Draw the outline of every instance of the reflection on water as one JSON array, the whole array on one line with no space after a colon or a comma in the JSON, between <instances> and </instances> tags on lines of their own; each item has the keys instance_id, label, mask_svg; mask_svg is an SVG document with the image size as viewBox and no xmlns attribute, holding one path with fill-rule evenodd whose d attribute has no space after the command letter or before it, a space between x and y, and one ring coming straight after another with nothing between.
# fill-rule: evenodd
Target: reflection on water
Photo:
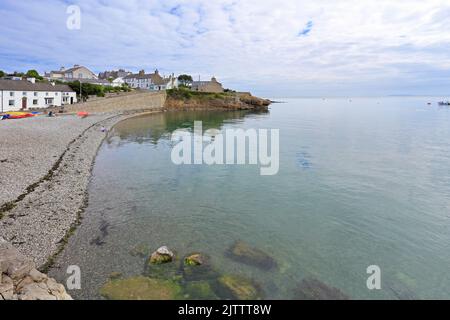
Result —
<instances>
[{"instance_id":1,"label":"reflection on water","mask_svg":"<svg viewBox=\"0 0 450 320\"><path fill-rule=\"evenodd\" d=\"M414 98L361 99L296 99L272 107L270 114L251 114L240 112L171 112L130 119L117 125L99 151L89 191L89 203L83 223L60 256L52 275L64 283L67 265L80 265L82 272L82 290L70 292L77 298L100 298L99 291L113 272L125 278L145 275L175 277L189 298L202 298L207 288L213 289L206 297L229 298L230 291L224 290L224 284L243 283L254 297L294 299L299 298L348 298L374 299L449 298L450 282L447 273L450 257L449 213L450 209L450 110L426 106L428 99ZM280 173L275 176L260 176L258 168L251 166L208 166L204 165L176 166L170 160L170 133L179 128L191 129L195 120L203 121L203 129L252 128L280 129ZM178 260L166 269L149 269L145 259L163 244L175 251ZM182 266L183 257L197 251L208 257L208 268L198 276ZM369 291L366 286L369 265L379 265L382 272L382 290Z\"/></svg>"}]
</instances>

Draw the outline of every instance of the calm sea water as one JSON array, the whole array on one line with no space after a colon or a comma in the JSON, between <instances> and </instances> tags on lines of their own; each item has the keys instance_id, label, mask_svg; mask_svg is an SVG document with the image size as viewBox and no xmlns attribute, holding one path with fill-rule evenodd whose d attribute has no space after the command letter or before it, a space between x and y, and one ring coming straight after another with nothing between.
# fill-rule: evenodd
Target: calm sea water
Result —
<instances>
[{"instance_id":1,"label":"calm sea water","mask_svg":"<svg viewBox=\"0 0 450 320\"><path fill-rule=\"evenodd\" d=\"M330 286L338 288L353 299L450 298L450 109L436 106L437 98L358 98L354 99L289 99L283 104L273 104L268 114L248 114L237 112L188 112L159 114L126 120L115 127L101 148L97 157L89 190L89 203L84 221L61 255L52 275L64 282L67 265L80 265L82 272L82 290L70 292L77 298L99 298L98 290L112 272L122 272L126 277L142 273L145 259L130 255L130 250L137 245L143 244L154 250L165 244L182 256L194 250L210 254L213 263L221 272L247 276L260 283L268 298L291 299L296 286L305 278L316 278ZM261 176L257 166L175 166L170 159L171 146L170 135L176 128L190 128L195 120L202 120L205 128L280 128L280 172L274 176ZM268 272L230 260L224 253L235 240L242 240L268 253L278 261L279 270ZM378 265L382 272L382 290L369 291L366 286L368 265Z\"/></svg>"}]
</instances>

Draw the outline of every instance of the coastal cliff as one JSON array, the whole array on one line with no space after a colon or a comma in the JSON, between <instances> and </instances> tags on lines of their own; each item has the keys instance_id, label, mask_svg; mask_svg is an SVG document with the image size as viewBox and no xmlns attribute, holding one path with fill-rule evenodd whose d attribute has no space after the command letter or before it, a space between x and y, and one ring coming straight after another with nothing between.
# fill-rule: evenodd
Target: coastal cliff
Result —
<instances>
[{"instance_id":1,"label":"coastal cliff","mask_svg":"<svg viewBox=\"0 0 450 320\"><path fill-rule=\"evenodd\" d=\"M252 96L250 93L242 93L230 92L216 93L196 92L184 89L167 90L167 96L164 107L167 109L188 110L210 109L219 110L244 110L267 111L272 101Z\"/></svg>"}]
</instances>

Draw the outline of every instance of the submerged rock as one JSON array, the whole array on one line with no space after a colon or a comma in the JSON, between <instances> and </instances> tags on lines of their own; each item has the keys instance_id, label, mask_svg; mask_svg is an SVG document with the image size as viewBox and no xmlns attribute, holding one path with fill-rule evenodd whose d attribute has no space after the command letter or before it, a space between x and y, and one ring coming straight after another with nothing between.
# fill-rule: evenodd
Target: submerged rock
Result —
<instances>
[{"instance_id":1,"label":"submerged rock","mask_svg":"<svg viewBox=\"0 0 450 320\"><path fill-rule=\"evenodd\" d=\"M185 297L191 300L215 300L219 299L215 293L212 286L210 282L206 281L195 281L191 282L188 282L185 287Z\"/></svg>"},{"instance_id":2,"label":"submerged rock","mask_svg":"<svg viewBox=\"0 0 450 320\"><path fill-rule=\"evenodd\" d=\"M205 262L206 264L207 257L199 253L195 253L190 255L184 259L184 263L189 266L199 266L204 264Z\"/></svg>"},{"instance_id":3,"label":"submerged rock","mask_svg":"<svg viewBox=\"0 0 450 320\"><path fill-rule=\"evenodd\" d=\"M183 276L186 281L211 280L218 278L219 274L213 268L210 261L210 257L204 254L196 253L197 254L192 254L188 256L184 259L183 268Z\"/></svg>"},{"instance_id":4,"label":"submerged rock","mask_svg":"<svg viewBox=\"0 0 450 320\"><path fill-rule=\"evenodd\" d=\"M181 287L177 282L168 280L154 279L141 276L120 280L112 280L105 284L100 290L100 294L107 299L112 300L178 300L182 298L182 291Z\"/></svg>"},{"instance_id":5,"label":"submerged rock","mask_svg":"<svg viewBox=\"0 0 450 320\"><path fill-rule=\"evenodd\" d=\"M295 295L294 299L299 300L347 300L350 298L338 289L327 285L319 280L315 279L303 279L295 291Z\"/></svg>"},{"instance_id":6,"label":"submerged rock","mask_svg":"<svg viewBox=\"0 0 450 320\"><path fill-rule=\"evenodd\" d=\"M229 275L225 275L218 278L219 289L227 296L232 299L243 300L257 300L262 299L262 292L259 286L253 281L246 278L239 276Z\"/></svg>"},{"instance_id":7,"label":"submerged rock","mask_svg":"<svg viewBox=\"0 0 450 320\"><path fill-rule=\"evenodd\" d=\"M167 248L168 247L165 246L161 247L150 256L149 262L152 264L163 264L165 263L172 262L174 257L174 253Z\"/></svg>"},{"instance_id":8,"label":"submerged rock","mask_svg":"<svg viewBox=\"0 0 450 320\"><path fill-rule=\"evenodd\" d=\"M270 256L260 249L251 247L250 245L243 241L236 241L228 251L227 256L236 261L253 266L257 267L264 270L269 270L277 268L277 262Z\"/></svg>"}]
</instances>

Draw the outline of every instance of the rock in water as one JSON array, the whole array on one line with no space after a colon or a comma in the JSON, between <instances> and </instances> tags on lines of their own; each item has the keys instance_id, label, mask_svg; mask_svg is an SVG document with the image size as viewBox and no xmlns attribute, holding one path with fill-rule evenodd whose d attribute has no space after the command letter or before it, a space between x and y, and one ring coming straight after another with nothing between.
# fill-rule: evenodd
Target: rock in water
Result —
<instances>
[{"instance_id":1,"label":"rock in water","mask_svg":"<svg viewBox=\"0 0 450 320\"><path fill-rule=\"evenodd\" d=\"M163 246L153 253L150 257L150 263L153 264L160 264L167 263L173 261L174 255L175 254L171 251L165 246Z\"/></svg>"},{"instance_id":2,"label":"rock in water","mask_svg":"<svg viewBox=\"0 0 450 320\"><path fill-rule=\"evenodd\" d=\"M205 281L195 281L191 282L188 282L185 286L185 292L187 296L188 299L193 300L217 300L219 299L215 293L214 292L210 283L211 282Z\"/></svg>"},{"instance_id":3,"label":"rock in water","mask_svg":"<svg viewBox=\"0 0 450 320\"><path fill-rule=\"evenodd\" d=\"M205 264L205 263L207 259L206 257L198 253L194 253L185 258L184 262L185 262L186 265L193 266L199 266Z\"/></svg>"},{"instance_id":4,"label":"rock in water","mask_svg":"<svg viewBox=\"0 0 450 320\"><path fill-rule=\"evenodd\" d=\"M331 287L320 281L316 279L304 279L295 290L295 299L298 300L347 300L350 298L337 288Z\"/></svg>"},{"instance_id":5,"label":"rock in water","mask_svg":"<svg viewBox=\"0 0 450 320\"><path fill-rule=\"evenodd\" d=\"M104 297L111 300L177 300L182 298L181 288L179 284L173 281L149 278L141 276L120 280L112 280L105 284L100 290L100 294Z\"/></svg>"},{"instance_id":6,"label":"rock in water","mask_svg":"<svg viewBox=\"0 0 450 320\"><path fill-rule=\"evenodd\" d=\"M210 256L198 253L188 255L184 260L183 266L183 276L186 281L210 280L218 278L219 274L213 268L210 261Z\"/></svg>"},{"instance_id":7,"label":"rock in water","mask_svg":"<svg viewBox=\"0 0 450 320\"><path fill-rule=\"evenodd\" d=\"M243 241L236 241L233 245L227 252L227 256L236 261L253 266L257 267L264 270L269 270L277 268L277 262L271 257L267 254L261 250L256 248L251 247L250 245Z\"/></svg>"},{"instance_id":8,"label":"rock in water","mask_svg":"<svg viewBox=\"0 0 450 320\"><path fill-rule=\"evenodd\" d=\"M240 276L228 275L224 275L219 278L218 282L223 292L232 299L243 300L257 300L262 299L262 292L259 286L251 280L245 278Z\"/></svg>"}]
</instances>

